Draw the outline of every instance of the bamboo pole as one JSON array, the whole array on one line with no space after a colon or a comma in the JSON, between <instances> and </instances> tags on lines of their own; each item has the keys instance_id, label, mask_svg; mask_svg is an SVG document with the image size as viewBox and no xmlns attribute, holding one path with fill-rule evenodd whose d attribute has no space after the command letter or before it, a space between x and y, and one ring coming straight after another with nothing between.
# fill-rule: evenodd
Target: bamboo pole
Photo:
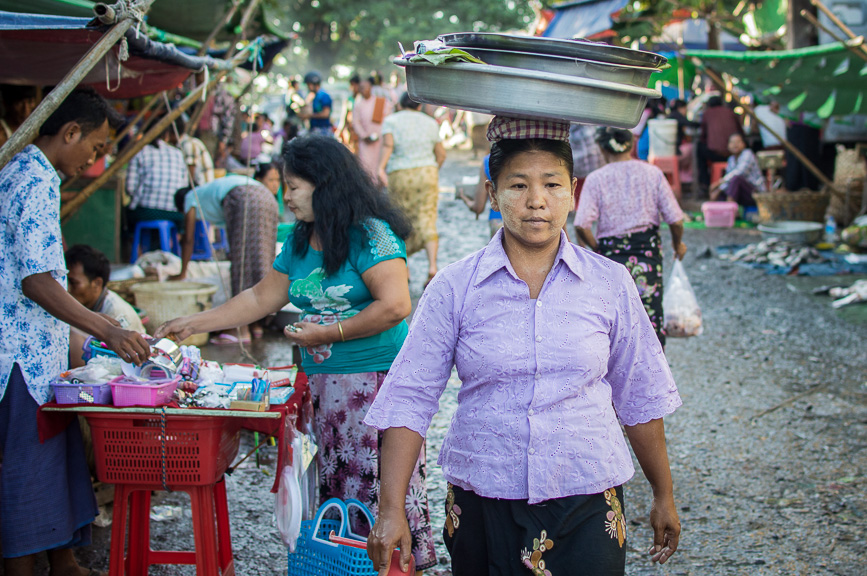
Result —
<instances>
[{"instance_id":1,"label":"bamboo pole","mask_svg":"<svg viewBox=\"0 0 867 576\"><path fill-rule=\"evenodd\" d=\"M786 149L791 153L812 173L821 181L833 191L837 191L832 181L807 158L804 154L785 139L785 135L780 135L760 119L750 105L741 102L741 105L748 114L760 125L767 129L773 136L777 138ZM705 71L719 88L735 97L741 98L736 90L727 88L726 84L723 80L716 72L705 66Z\"/></svg>"},{"instance_id":2,"label":"bamboo pole","mask_svg":"<svg viewBox=\"0 0 867 576\"><path fill-rule=\"evenodd\" d=\"M839 37L838 35L819 22L811 13L806 10L801 10L800 15L815 27L824 31L828 34L835 40L845 45L852 52L866 62L867 62L867 54L859 47L863 45L863 37L860 37L860 43L856 44Z\"/></svg>"},{"instance_id":3,"label":"bamboo pole","mask_svg":"<svg viewBox=\"0 0 867 576\"><path fill-rule=\"evenodd\" d=\"M825 14L845 35L854 40L858 37L829 9L825 5L821 0L810 0L811 4ZM867 46L861 45L859 46L862 52L867 53Z\"/></svg>"},{"instance_id":4,"label":"bamboo pole","mask_svg":"<svg viewBox=\"0 0 867 576\"><path fill-rule=\"evenodd\" d=\"M185 127L185 134L193 136L203 116L208 103L206 100L198 103Z\"/></svg>"},{"instance_id":5,"label":"bamboo pole","mask_svg":"<svg viewBox=\"0 0 867 576\"><path fill-rule=\"evenodd\" d=\"M227 51L226 58L232 57L236 44L246 37L246 27L249 23L252 14L260 0L254 0L242 16L240 27L240 33L236 35ZM193 135L204 113L208 102L202 101L194 110L190 116L190 120L187 124L185 130L185 134L189 135ZM209 40L218 33L219 28L223 26L234 14L243 2L243 0L236 0L231 9L225 18L225 22L221 22L218 28L214 29L209 37Z\"/></svg>"},{"instance_id":6,"label":"bamboo pole","mask_svg":"<svg viewBox=\"0 0 867 576\"><path fill-rule=\"evenodd\" d=\"M242 17L239 27L241 32L242 38L246 38L245 33L247 27L254 13L261 1L262 0L251 0L250 4Z\"/></svg>"},{"instance_id":7,"label":"bamboo pole","mask_svg":"<svg viewBox=\"0 0 867 576\"><path fill-rule=\"evenodd\" d=\"M253 14L258 7L261 0L252 0L242 16L240 24L240 38L236 38L229 47L225 59L231 58L235 54L237 42L246 38L245 30L247 25L252 17Z\"/></svg>"},{"instance_id":8,"label":"bamboo pole","mask_svg":"<svg viewBox=\"0 0 867 576\"><path fill-rule=\"evenodd\" d=\"M140 139L125 149L105 171L82 190L70 201L62 206L61 213L61 223L63 223L83 205L92 194L104 184L139 152L142 148L164 132L173 122L177 118L200 98L202 91L215 85L226 72L224 70L213 78L208 85L202 84L195 89L185 98L181 101L178 107L168 113Z\"/></svg>"},{"instance_id":9,"label":"bamboo pole","mask_svg":"<svg viewBox=\"0 0 867 576\"><path fill-rule=\"evenodd\" d=\"M37 135L40 127L90 71L116 43L134 23L133 19L128 16L108 30L90 49L42 101L33 112L0 149L0 167L4 166ZM149 8L153 0L144 0L144 12Z\"/></svg>"},{"instance_id":10,"label":"bamboo pole","mask_svg":"<svg viewBox=\"0 0 867 576\"><path fill-rule=\"evenodd\" d=\"M221 29L226 26L242 4L243 0L234 0L231 7L221 19L203 43L197 54L201 57L205 55L209 47ZM207 102L202 101L194 110L190 116L190 120L185 127L185 134L192 135L195 133L195 129L204 113ZM233 45L237 40L235 38ZM227 56L229 52L227 49Z\"/></svg>"},{"instance_id":11,"label":"bamboo pole","mask_svg":"<svg viewBox=\"0 0 867 576\"><path fill-rule=\"evenodd\" d=\"M237 11L243 0L234 0L231 7L221 19L203 43L197 54L199 56L204 56L221 29L226 26Z\"/></svg>"},{"instance_id":12,"label":"bamboo pole","mask_svg":"<svg viewBox=\"0 0 867 576\"><path fill-rule=\"evenodd\" d=\"M134 119L127 123L125 127L106 145L105 149L111 151L133 128L155 104L159 99L157 95L156 94L142 109L136 116ZM80 173L75 175L61 185L61 191L65 191L68 190L69 186L78 180L80 176Z\"/></svg>"}]
</instances>

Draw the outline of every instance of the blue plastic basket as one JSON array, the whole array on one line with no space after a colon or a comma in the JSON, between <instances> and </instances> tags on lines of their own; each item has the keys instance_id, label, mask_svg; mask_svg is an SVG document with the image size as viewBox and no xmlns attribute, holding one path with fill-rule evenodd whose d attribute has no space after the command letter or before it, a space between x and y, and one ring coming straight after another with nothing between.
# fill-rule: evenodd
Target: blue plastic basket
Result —
<instances>
[{"instance_id":1,"label":"blue plastic basket","mask_svg":"<svg viewBox=\"0 0 867 576\"><path fill-rule=\"evenodd\" d=\"M337 535L362 541L363 539L352 532L348 525L349 519L348 507L357 507L368 520L372 527L374 520L368 508L362 503L356 500L348 499L345 503L338 499L332 498L321 505L314 519L302 522L300 535L297 541L295 552L288 555L288 576L377 576L378 572L364 550L336 544L328 541L330 533L334 531ZM341 516L340 520L324 519L323 514L330 510L338 510Z\"/></svg>"},{"instance_id":2,"label":"blue plastic basket","mask_svg":"<svg viewBox=\"0 0 867 576\"><path fill-rule=\"evenodd\" d=\"M118 355L112 351L98 344L102 344L95 340L92 340L89 345L92 357L103 356L115 358L118 358Z\"/></svg>"}]
</instances>

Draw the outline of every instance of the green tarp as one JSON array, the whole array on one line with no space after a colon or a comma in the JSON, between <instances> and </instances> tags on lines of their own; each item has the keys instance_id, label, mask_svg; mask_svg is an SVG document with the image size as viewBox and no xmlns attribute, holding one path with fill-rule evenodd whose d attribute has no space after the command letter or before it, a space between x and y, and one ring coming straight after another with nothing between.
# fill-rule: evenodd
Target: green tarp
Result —
<instances>
[{"instance_id":1,"label":"green tarp","mask_svg":"<svg viewBox=\"0 0 867 576\"><path fill-rule=\"evenodd\" d=\"M841 43L835 43L793 50L756 52L740 52L693 50L687 51L687 55L699 59L703 65L717 72L724 72L737 79L737 89L756 95L762 99L774 98L791 111L815 113L821 118L867 112L865 97L867 93L867 62L854 53L850 47Z\"/></svg>"}]
</instances>

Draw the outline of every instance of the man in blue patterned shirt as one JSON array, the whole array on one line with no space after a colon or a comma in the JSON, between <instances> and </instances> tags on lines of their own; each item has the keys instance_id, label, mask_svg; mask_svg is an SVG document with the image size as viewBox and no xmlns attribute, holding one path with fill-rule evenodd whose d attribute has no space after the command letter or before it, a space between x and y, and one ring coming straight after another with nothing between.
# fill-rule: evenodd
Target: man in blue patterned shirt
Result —
<instances>
[{"instance_id":1,"label":"man in blue patterned shirt","mask_svg":"<svg viewBox=\"0 0 867 576\"><path fill-rule=\"evenodd\" d=\"M67 368L69 325L96 336L127 361L139 363L148 358L149 346L138 333L124 330L78 303L66 290L66 273L59 218L60 198L60 173L71 177L93 164L97 151L104 145L109 134L109 107L94 91L74 91L43 124L34 143L23 149L0 172L0 399L0 451L4 460L0 474L0 535L6 575L33 576L36 553L47 550L52 574L87 575L87 570L78 566L71 547L90 544L90 525L97 512L77 420L61 433L40 444L36 419L38 407L52 399L51 379Z\"/></svg>"}]
</instances>

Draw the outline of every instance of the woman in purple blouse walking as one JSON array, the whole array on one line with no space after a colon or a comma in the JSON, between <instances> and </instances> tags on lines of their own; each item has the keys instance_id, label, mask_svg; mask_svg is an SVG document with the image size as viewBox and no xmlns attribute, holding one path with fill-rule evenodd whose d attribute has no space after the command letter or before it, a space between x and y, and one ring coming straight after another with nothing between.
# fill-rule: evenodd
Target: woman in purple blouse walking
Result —
<instances>
[{"instance_id":1,"label":"woman in purple blouse walking","mask_svg":"<svg viewBox=\"0 0 867 576\"><path fill-rule=\"evenodd\" d=\"M502 212L504 226L485 248L442 270L428 286L418 306L408 336L364 422L383 431L379 517L368 541L368 554L384 575L393 549L400 545L402 563L407 564L411 538L403 503L414 463L453 366L462 382L456 412L438 459L448 484L444 536L455 576L505 575L624 574L626 522L622 485L634 475L632 460L620 427L621 423L654 493L649 517L655 536L648 555L663 564L677 549L680 530L666 448L663 418L682 404L667 363L629 272L621 265L569 243L562 229L573 201L575 185L567 125L554 122L494 118L487 136L493 142L487 188L494 208Z\"/></svg>"}]
</instances>

